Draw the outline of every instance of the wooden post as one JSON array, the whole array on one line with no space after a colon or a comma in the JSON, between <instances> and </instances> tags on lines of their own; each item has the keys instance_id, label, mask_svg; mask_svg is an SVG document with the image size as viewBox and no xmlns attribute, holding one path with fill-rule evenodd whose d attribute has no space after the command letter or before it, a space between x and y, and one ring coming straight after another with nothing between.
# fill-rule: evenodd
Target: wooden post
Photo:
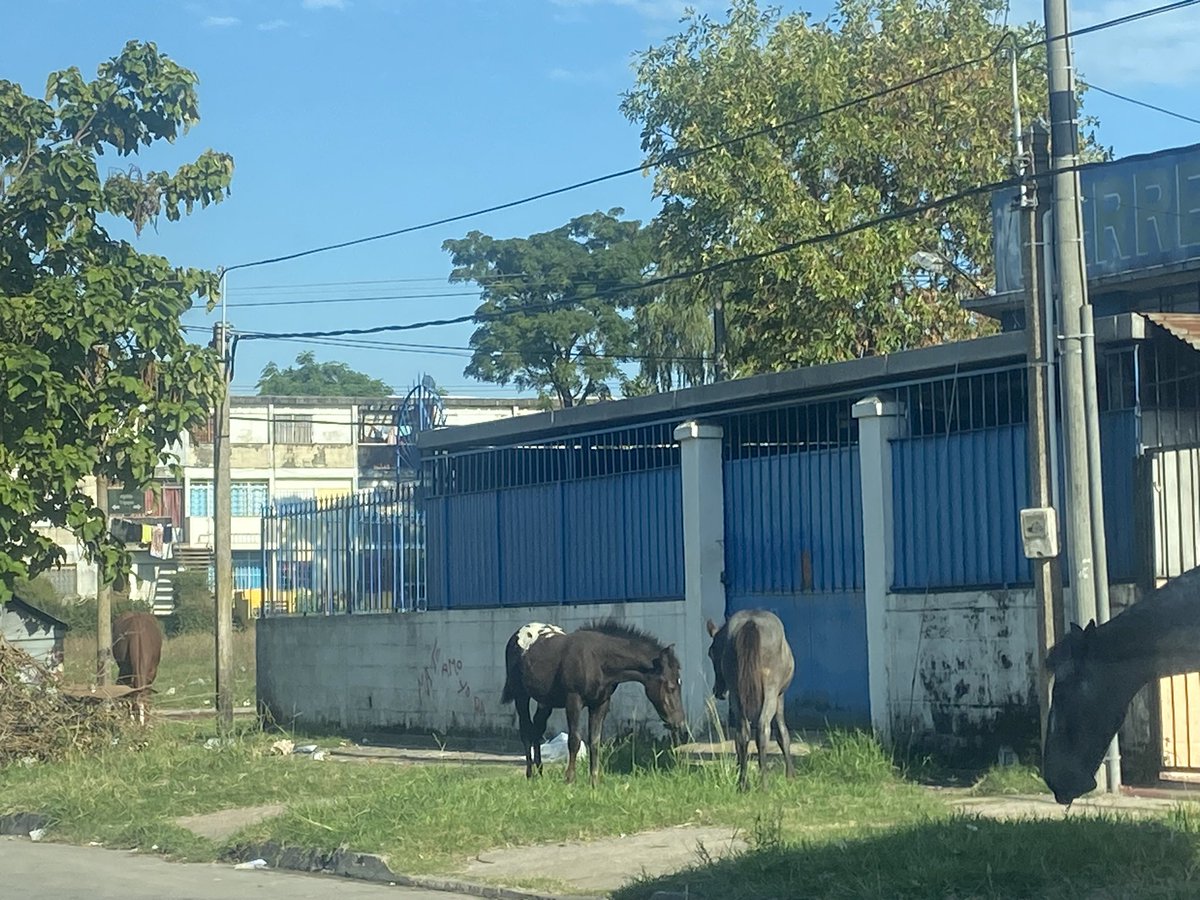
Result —
<instances>
[{"instance_id":1,"label":"wooden post","mask_svg":"<svg viewBox=\"0 0 1200 900\"><path fill-rule=\"evenodd\" d=\"M97 637L96 678L99 685L106 686L111 683L112 644L111 592L111 580L102 569L99 573L97 596ZM109 528L108 482L104 475L96 474L96 504L103 516L105 531Z\"/></svg>"}]
</instances>

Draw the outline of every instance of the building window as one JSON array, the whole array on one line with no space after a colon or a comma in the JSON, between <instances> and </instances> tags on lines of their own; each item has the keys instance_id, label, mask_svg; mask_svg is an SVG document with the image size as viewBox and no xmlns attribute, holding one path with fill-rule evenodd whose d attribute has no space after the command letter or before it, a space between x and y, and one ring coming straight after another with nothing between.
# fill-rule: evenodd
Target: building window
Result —
<instances>
[{"instance_id":1,"label":"building window","mask_svg":"<svg viewBox=\"0 0 1200 900\"><path fill-rule=\"evenodd\" d=\"M274 416L274 441L278 444L288 444L309 445L313 443L312 415L292 414L284 414Z\"/></svg>"},{"instance_id":2,"label":"building window","mask_svg":"<svg viewBox=\"0 0 1200 900\"><path fill-rule=\"evenodd\" d=\"M188 514L194 517L209 517L213 515L213 483L209 481L193 481L189 489Z\"/></svg>"},{"instance_id":3,"label":"building window","mask_svg":"<svg viewBox=\"0 0 1200 900\"><path fill-rule=\"evenodd\" d=\"M263 508L269 504L269 482L238 481L231 485L231 515L237 517L256 517L261 515Z\"/></svg>"}]
</instances>

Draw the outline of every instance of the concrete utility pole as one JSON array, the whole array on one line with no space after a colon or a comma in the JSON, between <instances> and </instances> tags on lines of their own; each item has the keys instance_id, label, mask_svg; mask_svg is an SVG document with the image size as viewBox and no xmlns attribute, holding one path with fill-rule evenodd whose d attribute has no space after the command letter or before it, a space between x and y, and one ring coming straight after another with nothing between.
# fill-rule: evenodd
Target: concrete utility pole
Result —
<instances>
[{"instance_id":1,"label":"concrete utility pole","mask_svg":"<svg viewBox=\"0 0 1200 900\"><path fill-rule=\"evenodd\" d=\"M233 722L232 668L232 579L231 536L232 527L231 506L230 434L230 345L223 307L222 322L214 326L213 344L220 355L222 390L213 434L214 446L214 534L215 582L216 703L219 730L231 731ZM222 274L221 293L224 304L224 278Z\"/></svg>"},{"instance_id":2,"label":"concrete utility pole","mask_svg":"<svg viewBox=\"0 0 1200 900\"><path fill-rule=\"evenodd\" d=\"M1039 199L1048 192L1038 192L1038 177L1048 171L1048 131L1036 122L1024 135L1024 141L1018 148L1022 163L1023 189L1020 198L1022 246L1022 272L1025 291L1025 331L1027 339L1027 391L1028 413L1029 503L1034 508L1047 508L1057 505L1051 490L1050 461L1052 451L1049 432L1050 350L1047 338L1047 312L1043 300L1043 286L1040 275L1043 240ZM1038 658L1043 659L1059 637L1061 627L1056 618L1056 609L1060 609L1061 574L1059 556L1030 559L1038 608ZM1042 746L1045 742L1050 699L1049 672L1039 665L1038 693Z\"/></svg>"},{"instance_id":3,"label":"concrete utility pole","mask_svg":"<svg viewBox=\"0 0 1200 900\"><path fill-rule=\"evenodd\" d=\"M1096 581L1108 578L1104 544L1095 545L1096 532L1103 529L1103 519L1093 525L1094 511L1102 515L1102 503L1093 504L1093 483L1097 493L1102 485L1097 432L1087 426L1099 424L1088 415L1088 386L1095 387L1094 354L1087 353L1094 370L1085 376L1085 343L1090 343L1091 310L1088 306L1078 166L1078 129L1074 74L1072 67L1067 0L1043 0L1046 30L1054 205L1054 255L1059 284L1059 298L1063 367L1063 410L1065 421L1068 537L1075 622L1082 626L1098 617ZM1108 790L1115 791L1119 785L1114 743L1106 766ZM1094 454L1089 447L1090 441L1095 443Z\"/></svg>"},{"instance_id":4,"label":"concrete utility pole","mask_svg":"<svg viewBox=\"0 0 1200 900\"><path fill-rule=\"evenodd\" d=\"M102 686L108 686L111 681L112 645L111 584L101 571L97 593L97 658L96 673L97 683ZM103 516L106 533L109 527L108 481L104 475L96 474L96 504Z\"/></svg>"}]
</instances>

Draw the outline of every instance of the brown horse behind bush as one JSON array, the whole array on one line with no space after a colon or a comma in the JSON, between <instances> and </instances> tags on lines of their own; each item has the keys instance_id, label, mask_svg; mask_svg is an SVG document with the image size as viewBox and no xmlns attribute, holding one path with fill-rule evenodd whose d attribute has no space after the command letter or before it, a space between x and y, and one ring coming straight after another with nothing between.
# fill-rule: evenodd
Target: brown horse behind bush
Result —
<instances>
[{"instance_id":1,"label":"brown horse behind bush","mask_svg":"<svg viewBox=\"0 0 1200 900\"><path fill-rule=\"evenodd\" d=\"M112 654L119 668L117 683L131 688L132 692L128 695L139 723L145 723L151 685L155 679L160 661L163 641L162 632L155 615L144 612L125 612L114 622Z\"/></svg>"}]
</instances>

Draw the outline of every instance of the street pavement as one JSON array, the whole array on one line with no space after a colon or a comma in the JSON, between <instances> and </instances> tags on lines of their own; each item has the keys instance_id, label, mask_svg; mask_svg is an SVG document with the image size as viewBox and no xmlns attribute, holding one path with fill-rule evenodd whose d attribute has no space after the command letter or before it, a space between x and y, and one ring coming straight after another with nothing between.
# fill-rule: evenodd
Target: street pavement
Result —
<instances>
[{"instance_id":1,"label":"street pavement","mask_svg":"<svg viewBox=\"0 0 1200 900\"><path fill-rule=\"evenodd\" d=\"M0 896L61 900L254 900L426 900L466 900L468 895L362 882L335 876L301 874L270 870L235 870L231 864L195 864L173 863L156 856L98 848L30 841L23 837L0 837Z\"/></svg>"}]
</instances>

